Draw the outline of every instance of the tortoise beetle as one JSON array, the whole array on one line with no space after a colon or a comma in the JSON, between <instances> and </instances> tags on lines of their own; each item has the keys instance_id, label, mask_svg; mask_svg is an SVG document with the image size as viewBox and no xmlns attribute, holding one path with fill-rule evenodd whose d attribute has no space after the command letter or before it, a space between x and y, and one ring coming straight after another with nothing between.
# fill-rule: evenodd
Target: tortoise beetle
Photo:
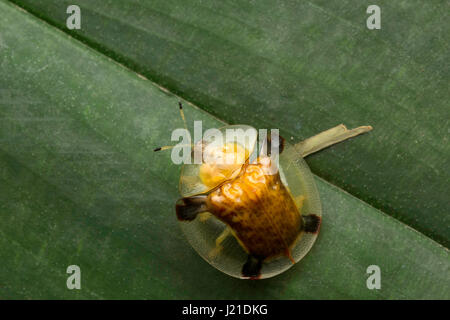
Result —
<instances>
[{"instance_id":1,"label":"tortoise beetle","mask_svg":"<svg viewBox=\"0 0 450 320\"><path fill-rule=\"evenodd\" d=\"M245 125L228 125L216 130L214 135L204 137L193 144L192 159L197 151L201 155L198 163L183 164L180 179L179 189L181 197L176 204L176 214L182 229L192 247L209 263L219 270L231 276L243 279L262 279L272 277L285 271L301 260L309 251L317 238L322 219L322 212L320 199L312 174L302 157L354 136L371 130L370 125L348 130L345 126L340 125L294 145L288 143L276 133L259 135L255 128ZM179 103L181 115L187 131L186 123L181 103ZM156 151L173 148L168 146L155 149Z\"/></svg>"}]
</instances>

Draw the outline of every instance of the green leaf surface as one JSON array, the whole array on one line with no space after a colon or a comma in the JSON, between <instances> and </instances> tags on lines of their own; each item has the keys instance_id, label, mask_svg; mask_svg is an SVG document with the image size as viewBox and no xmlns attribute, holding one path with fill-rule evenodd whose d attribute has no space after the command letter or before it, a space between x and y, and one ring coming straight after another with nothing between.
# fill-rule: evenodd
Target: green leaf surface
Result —
<instances>
[{"instance_id":1,"label":"green leaf surface","mask_svg":"<svg viewBox=\"0 0 450 320\"><path fill-rule=\"evenodd\" d=\"M418 0L376 1L382 10L381 30L368 30L366 26L366 9L373 1L348 0L344 1L313 0L305 1L254 1L203 1L191 0L137 1L78 0L82 13L82 29L71 33L101 51L229 123L246 123L259 128L280 128L283 135L298 141L341 123L354 126L371 124L375 129L371 134L308 158L308 163L314 173L429 236L448 247L450 243L448 194L450 145L448 138L450 127L449 54L450 32L448 0L422 1ZM66 8L72 1L50 0L13 0L66 32Z\"/></svg>"},{"instance_id":2,"label":"green leaf surface","mask_svg":"<svg viewBox=\"0 0 450 320\"><path fill-rule=\"evenodd\" d=\"M67 298L128 298L263 299L386 298L390 299L423 298L450 299L449 251L429 238L318 177L316 181L322 199L324 221L318 240L309 254L298 264L280 276L262 281L243 281L226 276L203 261L186 242L177 224L173 207L178 194L179 167L171 164L169 153L153 153L154 146L168 144L172 130L183 125L178 119L177 97L62 32L5 1L0 0L0 291L0 298L54 299ZM187 120L203 120L205 127L215 127L222 124L218 119L186 102ZM68 290L66 286L66 267L72 264L79 265L82 271L82 290ZM382 273L382 290L370 290L366 288L367 267L373 264L380 266Z\"/></svg>"}]
</instances>

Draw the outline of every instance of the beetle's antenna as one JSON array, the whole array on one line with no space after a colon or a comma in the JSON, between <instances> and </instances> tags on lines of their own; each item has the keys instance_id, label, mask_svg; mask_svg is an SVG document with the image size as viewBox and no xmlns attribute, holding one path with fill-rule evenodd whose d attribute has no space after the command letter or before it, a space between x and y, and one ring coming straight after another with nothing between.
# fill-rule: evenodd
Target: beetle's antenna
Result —
<instances>
[{"instance_id":1,"label":"beetle's antenna","mask_svg":"<svg viewBox=\"0 0 450 320\"><path fill-rule=\"evenodd\" d=\"M181 101L179 101L179 108L180 114L184 124L184 126L186 130L186 132L189 132L187 125L187 124L184 113L183 108ZM189 142L192 147L192 143L191 136L189 133L188 137L189 135Z\"/></svg>"},{"instance_id":2,"label":"beetle's antenna","mask_svg":"<svg viewBox=\"0 0 450 320\"><path fill-rule=\"evenodd\" d=\"M190 135L188 135L189 137L189 144L181 145L169 146L165 146L156 148L153 150L154 152L159 151L167 150L176 147L190 146L193 147L193 146ZM187 125L186 119L184 114L183 107L181 101L178 102L180 114L183 121L184 126L187 132L189 132Z\"/></svg>"},{"instance_id":3,"label":"beetle's antenna","mask_svg":"<svg viewBox=\"0 0 450 320\"><path fill-rule=\"evenodd\" d=\"M176 144L178 145L166 146L156 148L153 150L154 152L167 150L170 149L177 147L193 146L193 144L188 144L180 145Z\"/></svg>"},{"instance_id":4,"label":"beetle's antenna","mask_svg":"<svg viewBox=\"0 0 450 320\"><path fill-rule=\"evenodd\" d=\"M184 124L185 129L188 131L187 124L184 113L182 104L181 102L177 103L179 104L179 108L180 114Z\"/></svg>"},{"instance_id":5,"label":"beetle's antenna","mask_svg":"<svg viewBox=\"0 0 450 320\"><path fill-rule=\"evenodd\" d=\"M164 147L159 147L154 149L153 151L155 152L157 151L161 151L173 148L175 146L162 146Z\"/></svg>"}]
</instances>

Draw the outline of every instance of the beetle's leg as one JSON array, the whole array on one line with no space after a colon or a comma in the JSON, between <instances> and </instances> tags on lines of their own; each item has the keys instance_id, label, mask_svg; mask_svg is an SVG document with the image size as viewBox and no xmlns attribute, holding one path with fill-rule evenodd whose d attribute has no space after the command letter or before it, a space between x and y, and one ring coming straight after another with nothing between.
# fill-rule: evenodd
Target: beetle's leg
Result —
<instances>
[{"instance_id":1,"label":"beetle's leg","mask_svg":"<svg viewBox=\"0 0 450 320\"><path fill-rule=\"evenodd\" d=\"M341 142L350 138L369 131L372 130L372 126L362 126L349 130L347 129L345 125L342 124L335 127L320 133L303 141L302 141L295 145L295 148L301 153L302 157L306 157L308 155L318 151L334 144Z\"/></svg>"},{"instance_id":2,"label":"beetle's leg","mask_svg":"<svg viewBox=\"0 0 450 320\"><path fill-rule=\"evenodd\" d=\"M247 260L242 269L242 276L247 277L251 279L258 279L260 276L260 274L262 266L263 258L259 257L249 254Z\"/></svg>"},{"instance_id":3,"label":"beetle's leg","mask_svg":"<svg viewBox=\"0 0 450 320\"><path fill-rule=\"evenodd\" d=\"M276 150L278 149L278 154L280 154L283 152L285 144L285 139L281 136L278 134L276 134L272 135L272 131L269 132L267 136L267 146L266 144L267 151L267 155L271 155L272 148L272 144L274 144L275 151Z\"/></svg>"},{"instance_id":4,"label":"beetle's leg","mask_svg":"<svg viewBox=\"0 0 450 320\"><path fill-rule=\"evenodd\" d=\"M200 222L204 222L208 220L208 219L212 217L212 214L209 212L203 212L198 214L199 220Z\"/></svg>"},{"instance_id":5,"label":"beetle's leg","mask_svg":"<svg viewBox=\"0 0 450 320\"><path fill-rule=\"evenodd\" d=\"M304 203L305 197L304 195L300 195L296 197L295 197L294 201L298 208L300 213Z\"/></svg>"},{"instance_id":6,"label":"beetle's leg","mask_svg":"<svg viewBox=\"0 0 450 320\"><path fill-rule=\"evenodd\" d=\"M198 214L204 212L208 211L208 207L206 203L207 195L198 195L190 197L183 198L178 200L176 204L176 213L179 220L184 221L190 221L195 219Z\"/></svg>"},{"instance_id":7,"label":"beetle's leg","mask_svg":"<svg viewBox=\"0 0 450 320\"><path fill-rule=\"evenodd\" d=\"M318 216L314 214L308 214L310 215L305 215L303 216L304 222L304 231L310 233L317 233L319 230L321 223L321 217Z\"/></svg>"},{"instance_id":8,"label":"beetle's leg","mask_svg":"<svg viewBox=\"0 0 450 320\"><path fill-rule=\"evenodd\" d=\"M290 260L292 264L295 264L296 263L293 257L292 258L291 249L289 248L290 247L286 248L285 253L286 257Z\"/></svg>"},{"instance_id":9,"label":"beetle's leg","mask_svg":"<svg viewBox=\"0 0 450 320\"><path fill-rule=\"evenodd\" d=\"M220 253L223 248L222 243L231 233L231 228L227 226L219 236L217 237L215 242L216 246L216 247L209 252L209 257L213 259L214 258Z\"/></svg>"}]
</instances>

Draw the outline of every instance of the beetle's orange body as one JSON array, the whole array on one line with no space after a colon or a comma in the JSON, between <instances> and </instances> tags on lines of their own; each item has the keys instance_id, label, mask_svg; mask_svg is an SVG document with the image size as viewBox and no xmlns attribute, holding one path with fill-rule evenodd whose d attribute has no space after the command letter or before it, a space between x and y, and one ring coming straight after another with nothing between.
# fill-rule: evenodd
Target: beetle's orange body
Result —
<instances>
[{"instance_id":1,"label":"beetle's orange body","mask_svg":"<svg viewBox=\"0 0 450 320\"><path fill-rule=\"evenodd\" d=\"M177 202L176 208L178 220L189 221L194 220L198 213L209 212L228 226L222 233L231 232L248 255L247 261L242 268L242 276L255 279L259 278L262 263L285 254L294 264L295 261L291 254L291 250L303 232L317 232L320 224L320 217L313 214L302 216L300 212L301 206L295 203L289 191L281 180L278 165L268 156L260 156L255 163L250 164L247 155L251 153L235 144L223 144L210 149L208 154L212 155L212 159L228 159L224 162L205 162L198 169L200 180L206 188L205 192L184 197ZM224 239L222 234L216 240L216 248L213 253L220 249L220 242Z\"/></svg>"},{"instance_id":2,"label":"beetle's orange body","mask_svg":"<svg viewBox=\"0 0 450 320\"><path fill-rule=\"evenodd\" d=\"M208 211L225 223L230 226L242 247L250 254L267 259L285 254L290 257L290 249L294 244L301 233L303 222L300 213L289 192L281 181L279 173L268 174L270 161L261 161L256 164L245 164L239 176L232 180L224 183L208 195L207 202Z\"/></svg>"},{"instance_id":3,"label":"beetle's orange body","mask_svg":"<svg viewBox=\"0 0 450 320\"><path fill-rule=\"evenodd\" d=\"M196 193L187 194L176 202L176 210L178 219L182 221L193 221L199 213L208 212L227 225L221 234L216 240L216 248L210 252L210 256L215 256L221 249L221 243L228 233L232 233L244 250L248 253L247 260L242 268L242 276L246 278L259 278L261 274L262 263L277 257L284 255L295 263L290 251L304 232L316 233L320 225L320 217L314 214L301 215L301 203L296 204L289 190L281 180L278 163L274 162L277 158L260 153L258 160L249 164L254 144L248 148L236 142L209 143L202 140L199 144L202 149L203 162L192 170L186 177L193 177L191 184ZM181 186L189 185L187 180L183 180ZM272 137L266 141L274 142Z\"/></svg>"}]
</instances>

